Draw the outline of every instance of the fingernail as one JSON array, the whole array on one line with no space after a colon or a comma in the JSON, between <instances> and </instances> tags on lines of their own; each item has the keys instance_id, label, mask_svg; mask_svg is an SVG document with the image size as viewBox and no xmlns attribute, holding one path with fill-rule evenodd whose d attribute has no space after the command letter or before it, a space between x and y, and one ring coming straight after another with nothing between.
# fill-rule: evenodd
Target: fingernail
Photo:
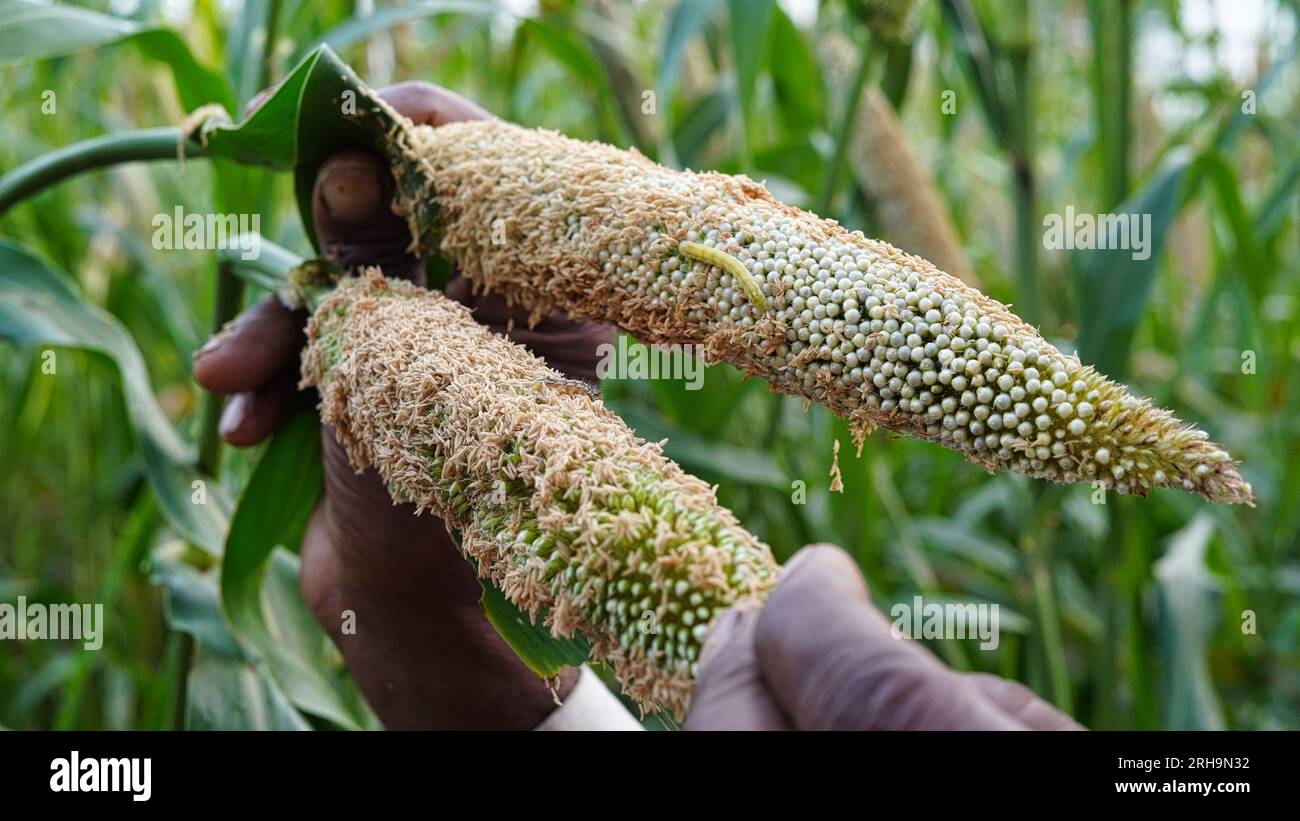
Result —
<instances>
[{"instance_id":1,"label":"fingernail","mask_svg":"<svg viewBox=\"0 0 1300 821\"><path fill-rule=\"evenodd\" d=\"M226 403L220 419L218 432L223 437L230 435L240 427L246 417L251 405L251 395L247 393L240 393L230 398Z\"/></svg>"},{"instance_id":2,"label":"fingernail","mask_svg":"<svg viewBox=\"0 0 1300 821\"><path fill-rule=\"evenodd\" d=\"M341 222L354 222L371 217L381 209L381 187L374 167L360 162L340 161L330 167L322 184L322 198L324 207L330 217Z\"/></svg>"},{"instance_id":3,"label":"fingernail","mask_svg":"<svg viewBox=\"0 0 1300 821\"><path fill-rule=\"evenodd\" d=\"M218 349L225 341L227 335L224 330L212 336L198 349L193 354L193 359L196 360Z\"/></svg>"}]
</instances>

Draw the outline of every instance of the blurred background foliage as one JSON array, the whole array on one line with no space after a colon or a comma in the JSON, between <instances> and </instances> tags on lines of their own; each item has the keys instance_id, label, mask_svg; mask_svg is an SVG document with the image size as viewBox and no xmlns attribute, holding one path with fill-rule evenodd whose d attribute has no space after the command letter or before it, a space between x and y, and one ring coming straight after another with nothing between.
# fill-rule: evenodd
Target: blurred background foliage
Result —
<instances>
[{"instance_id":1,"label":"blurred background foliage","mask_svg":"<svg viewBox=\"0 0 1300 821\"><path fill-rule=\"evenodd\" d=\"M180 121L199 104L215 100L236 112L316 44L329 43L373 86L414 78L449 86L508 119L635 148L673 166L750 174L783 198L890 241L867 160L849 150L863 89L878 86L939 193L971 270L986 292L1013 305L1052 340L1200 425L1241 460L1259 499L1257 509L1216 508L1178 491L1098 502L1089 486L1057 487L986 473L939 447L875 435L856 459L846 425L722 366L709 369L700 392L670 381L607 381L607 401L648 439L666 438L668 455L717 486L720 499L784 558L809 541L835 541L857 557L882 608L913 597L999 603L1003 638L995 652L968 641L930 642L951 666L1016 677L1093 728L1300 728L1300 388L1292 376L1300 361L1300 136L1300 75L1293 55L1300 13L1294 0L1078 0L1044 5L1021 0L873 0L487 1L117 0L82 4L92 13L61 19L42 42L23 27L45 7L0 0L0 172L80 139ZM375 726L297 596L293 550L277 550L252 595L260 598L267 632L311 672L309 687L276 676L276 663L231 638L242 622L221 605L215 558L164 518L128 407L124 358L57 345L57 376L41 373L43 344L0 345L0 601L104 602L109 625L101 652L62 642L0 642L0 726L113 728ZM7 275L62 278L78 310L124 329L138 351L159 408L192 447L217 496L238 498L260 455L212 446L216 409L190 380L190 355L221 317L262 294L221 288L210 252L154 250L152 217L170 211L260 213L263 233L296 252L309 253L288 176L193 160L119 166L62 183L0 216L0 235L38 252ZM1155 227L1152 255L1044 249L1043 216L1075 212L1149 212ZM839 439L845 492L828 493L833 442ZM847 43L855 70L833 72L832 42ZM253 478L273 495L277 473Z\"/></svg>"}]
</instances>

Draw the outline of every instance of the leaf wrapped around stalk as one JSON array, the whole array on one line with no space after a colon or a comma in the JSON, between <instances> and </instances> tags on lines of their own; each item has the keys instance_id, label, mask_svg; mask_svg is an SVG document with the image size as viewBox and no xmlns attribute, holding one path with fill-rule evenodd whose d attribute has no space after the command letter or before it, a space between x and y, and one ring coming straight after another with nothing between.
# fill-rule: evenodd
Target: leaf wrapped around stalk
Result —
<instances>
[{"instance_id":1,"label":"leaf wrapped around stalk","mask_svg":"<svg viewBox=\"0 0 1300 821\"><path fill-rule=\"evenodd\" d=\"M495 121L478 121L433 127L405 125L392 134L399 211L409 219L417 248L447 257L479 287L496 291L540 316L555 311L614 323L647 343L702 344L710 361L724 361L767 380L776 390L819 402L851 421L859 438L878 427L939 443L992 471L1006 470L1060 482L1097 482L1125 493L1145 494L1153 487L1175 486L1221 503L1252 503L1252 493L1229 455L1200 432L1055 348L1008 308L920 258L775 200L763 186L742 176L674 171L633 152Z\"/></svg>"},{"instance_id":2,"label":"leaf wrapped around stalk","mask_svg":"<svg viewBox=\"0 0 1300 821\"><path fill-rule=\"evenodd\" d=\"M324 297L309 324L302 369L303 384L320 388L322 421L333 425L355 468L375 467L394 498L435 514L461 533L464 552L507 598L563 638L579 632L591 640L593 657L610 663L628 695L652 710L661 706L682 717L697 675L700 644L717 614L738 601L762 596L774 582L778 568L769 551L717 503L712 489L664 457L658 445L642 441L582 383L568 380L520 347L478 325L464 307L440 295L373 273L345 282Z\"/></svg>"}]
</instances>

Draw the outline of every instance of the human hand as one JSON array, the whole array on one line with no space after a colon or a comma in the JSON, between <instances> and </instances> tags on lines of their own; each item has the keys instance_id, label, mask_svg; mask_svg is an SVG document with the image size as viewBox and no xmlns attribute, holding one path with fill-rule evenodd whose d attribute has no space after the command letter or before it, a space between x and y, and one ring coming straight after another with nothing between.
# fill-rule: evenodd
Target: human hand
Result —
<instances>
[{"instance_id":1,"label":"human hand","mask_svg":"<svg viewBox=\"0 0 1300 821\"><path fill-rule=\"evenodd\" d=\"M871 602L865 582L849 555L832 545L815 545L800 551L787 563L763 608L731 609L722 615L706 640L701 656L701 675L685 725L687 730L782 729L835 730L1044 730L1083 729L1021 684L988 674L960 674L948 668L917 642L892 636L890 620Z\"/></svg>"},{"instance_id":2,"label":"human hand","mask_svg":"<svg viewBox=\"0 0 1300 821\"><path fill-rule=\"evenodd\" d=\"M412 505L394 505L375 471L354 472L330 428L322 431L326 489L306 531L302 548L301 586L311 611L342 652L356 682L383 724L390 728L532 728L556 707L550 688L519 660L484 617L476 575L452 542L440 519L415 515ZM250 446L267 437L288 417L297 380L305 316L269 299L247 310L195 355L194 375L203 388L230 396L220 423L221 436L233 446ZM314 221L323 252L346 270L379 264L387 275L423 282L423 261L408 252L410 237L405 224L391 209L394 182L381 159L364 151L343 151L325 160L318 174L313 195ZM458 277L447 286L446 294L473 307L477 319L500 333L511 318L518 326L508 335L570 376L595 381L596 346L613 339L613 329L554 316L527 330L525 311L511 311L499 297L473 298L468 283ZM402 83L380 93L397 110L418 123L433 125L491 116L476 105L448 91L424 83ZM562 696L573 685L577 671L565 671L557 692ZM356 632L343 634L344 618L350 611Z\"/></svg>"}]
</instances>

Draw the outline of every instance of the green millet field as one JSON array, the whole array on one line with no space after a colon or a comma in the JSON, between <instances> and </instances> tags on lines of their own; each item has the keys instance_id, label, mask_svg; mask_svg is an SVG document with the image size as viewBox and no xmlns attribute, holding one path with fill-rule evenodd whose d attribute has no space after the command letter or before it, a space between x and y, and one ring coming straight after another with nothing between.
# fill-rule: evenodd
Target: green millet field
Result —
<instances>
[{"instance_id":1,"label":"green millet field","mask_svg":"<svg viewBox=\"0 0 1300 821\"><path fill-rule=\"evenodd\" d=\"M488 698L421 654L465 625L404 610L381 640L375 610L321 594L320 533L397 557L422 538L446 541L490 652L494 682L522 669L549 711L587 663L635 722L653 730L691 728L692 698L704 698L713 628L780 595L783 567L805 544L830 543L846 551L893 629L924 622L913 606L994 614L994 636L929 627L910 638L949 670L1016 681L1064 717L1092 730L1300 730L1300 135L1300 6L1295 1L1029 0L470 0L466 2L0 0L0 729L337 729L486 725ZM283 360L256 392L201 372L203 355L239 338L246 372ZM333 157L369 152L377 196L321 188ZM406 685L416 701L451 691L449 713L412 718L395 707ZM406 604L397 563L364 577L379 601ZM380 216L348 237L332 228L347 195ZM248 338L247 316L289 323ZM374 482L368 508L356 501L362 469ZM431 97L408 82L433 83L461 97ZM630 348L664 365L627 367ZM519 700L502 715L535 725Z\"/></svg>"}]
</instances>

